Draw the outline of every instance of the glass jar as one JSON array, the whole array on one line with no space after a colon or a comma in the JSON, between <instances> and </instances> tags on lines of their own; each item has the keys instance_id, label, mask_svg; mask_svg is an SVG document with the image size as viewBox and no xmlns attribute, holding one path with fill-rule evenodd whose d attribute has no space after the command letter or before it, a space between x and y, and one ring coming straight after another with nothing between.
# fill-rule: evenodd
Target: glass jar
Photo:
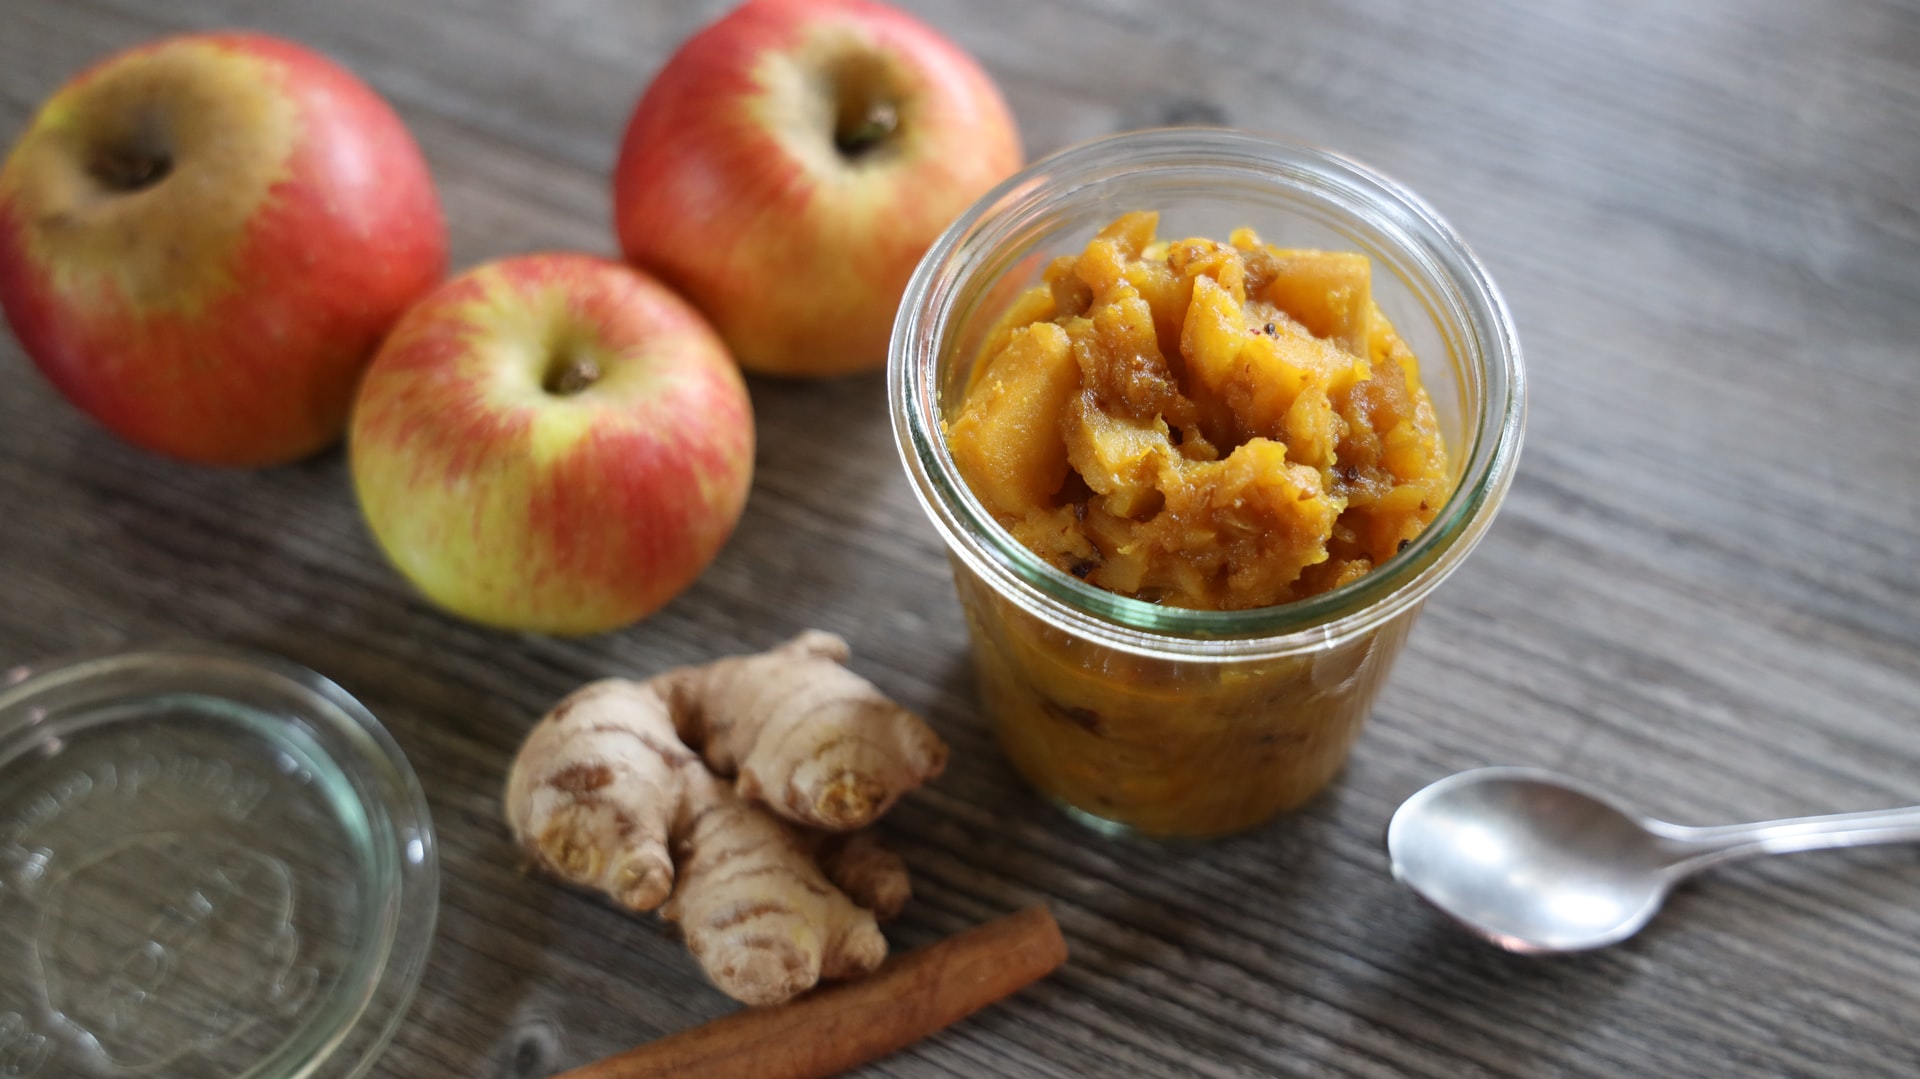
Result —
<instances>
[{"instance_id":1,"label":"glass jar","mask_svg":"<svg viewBox=\"0 0 1920 1079\"><path fill-rule=\"evenodd\" d=\"M1446 223L1406 189L1342 157L1268 137L1228 130L1172 129L1126 133L1073 147L1031 165L982 198L933 244L907 288L890 343L889 402L898 446L915 491L948 546L958 595L968 623L982 702L1014 767L1041 792L1095 825L1159 836L1209 836L1242 830L1307 801L1339 772L1425 598L1462 560L1488 527L1511 480L1524 425L1523 371L1512 321L1488 274ZM1372 257L1374 298L1418 358L1455 470L1453 495L1417 539L1368 575L1330 592L1281 606L1231 612L1165 607L1107 592L1053 568L1018 543L979 502L959 473L944 437L975 357L993 322L1054 256L1077 253L1099 228L1131 209L1159 211L1161 237L1224 237L1240 225L1283 247L1355 250Z\"/></svg>"},{"instance_id":2,"label":"glass jar","mask_svg":"<svg viewBox=\"0 0 1920 1079\"><path fill-rule=\"evenodd\" d=\"M186 642L0 672L0 1076L244 1076L250 1079L347 1079L367 1073L400 1024L424 968L438 910L438 860L429 809L414 772L392 737L362 704L322 676L276 657Z\"/></svg>"}]
</instances>

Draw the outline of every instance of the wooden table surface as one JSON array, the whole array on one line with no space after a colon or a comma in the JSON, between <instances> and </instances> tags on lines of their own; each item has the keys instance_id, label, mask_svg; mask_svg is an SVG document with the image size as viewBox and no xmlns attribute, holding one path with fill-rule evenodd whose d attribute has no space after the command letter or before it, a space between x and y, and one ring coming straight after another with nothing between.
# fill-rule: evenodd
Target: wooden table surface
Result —
<instances>
[{"instance_id":1,"label":"wooden table surface","mask_svg":"<svg viewBox=\"0 0 1920 1079\"><path fill-rule=\"evenodd\" d=\"M914 871L917 897L889 935L908 948L1035 901L1051 903L1070 940L1071 965L1018 998L861 1072L871 1076L1908 1075L1920 1073L1920 858L1902 848L1814 854L1729 867L1686 887L1645 935L1605 952L1548 961L1508 956L1456 932L1390 881L1380 838L1393 807L1433 778L1489 762L1552 766L1582 775L1671 820L1704 823L1920 803L1920 38L1920 7L1888 0L1587 3L1189 0L904 0L979 56L1007 93L1031 155L1123 128L1202 120L1277 132L1340 150L1406 182L1449 218L1490 268L1516 314L1531 378L1531 418L1518 480L1484 545L1432 600L1343 778L1304 812L1228 842L1174 846L1096 838L1031 795L996 754L969 682L965 636L941 549L896 463L879 374L823 383L751 382L761 444L751 499L736 536L699 584L641 626L580 641L494 633L445 617L411 594L374 548L355 510L342 453L256 474L186 468L132 451L84 421L0 340L0 655L7 663L162 636L199 636L276 651L332 676L382 716L420 773L443 844L441 925L420 994L375 1075L542 1076L730 1011L667 930L519 873L498 803L507 760L534 718L577 683L764 647L810 625L846 635L860 671L930 718L955 749L950 771L885 822ZM456 267L535 248L612 252L607 174L634 95L679 41L726 5L648 0L328 0L0 0L0 137L11 143L37 102L90 59L167 31L241 24L292 36L347 62L393 101L423 143L446 203Z\"/></svg>"}]
</instances>

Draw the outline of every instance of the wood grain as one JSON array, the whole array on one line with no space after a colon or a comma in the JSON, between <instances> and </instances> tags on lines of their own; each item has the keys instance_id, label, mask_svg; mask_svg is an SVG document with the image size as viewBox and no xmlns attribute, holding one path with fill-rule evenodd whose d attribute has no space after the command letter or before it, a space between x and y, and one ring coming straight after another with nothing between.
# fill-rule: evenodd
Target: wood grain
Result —
<instances>
[{"instance_id":1,"label":"wood grain","mask_svg":"<svg viewBox=\"0 0 1920 1079\"><path fill-rule=\"evenodd\" d=\"M863 1076L1321 1076L1916 1075L1920 1059L1920 858L1903 849L1805 855L1730 868L1690 885L1643 937L1603 953L1546 963L1495 953L1450 930L1387 879L1381 829L1398 801L1445 772L1491 762L1569 768L1672 820L1710 822L1920 803L1920 96L1920 7L1890 0L1573 3L1187 0L902 0L977 54L1005 88L1032 154L1124 127L1202 119L1285 133L1363 159L1421 192L1468 238L1502 285L1520 326L1534 388L1527 446L1515 488L1485 545L1430 603L1344 779L1302 813L1251 835L1198 847L1098 839L1041 804L1002 764L978 715L944 558L895 461L878 376L814 384L753 381L761 448L747 516L712 572L656 618L622 633L572 642L495 633L454 622L413 597L381 560L357 519L340 453L258 475L194 470L138 455L88 425L40 380L9 338L0 351L0 664L157 636L200 636L272 649L331 675L381 715L420 771L443 843L444 911L422 993L375 1075L546 1076L730 1011L664 929L518 874L497 801L507 759L534 717L579 682L767 646L811 625L847 636L861 672L932 719L955 749L949 773L886 822L915 872L917 899L890 934L906 949L1037 901L1055 909L1075 957L1060 973L1005 1004L860 1072ZM598 1L0 0L0 139L12 141L37 101L90 59L165 31L242 24L292 36L344 60L392 99L425 146L448 207L456 265L533 248L613 249L605 177L632 97L679 40L726 5Z\"/></svg>"}]
</instances>

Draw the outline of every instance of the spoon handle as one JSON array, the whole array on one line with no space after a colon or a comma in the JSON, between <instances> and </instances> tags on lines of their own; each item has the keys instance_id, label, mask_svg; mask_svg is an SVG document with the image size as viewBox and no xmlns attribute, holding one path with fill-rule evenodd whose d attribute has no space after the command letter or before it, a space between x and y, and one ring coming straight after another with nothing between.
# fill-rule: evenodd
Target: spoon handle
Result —
<instances>
[{"instance_id":1,"label":"spoon handle","mask_svg":"<svg viewBox=\"0 0 1920 1079\"><path fill-rule=\"evenodd\" d=\"M1833 848L1920 841L1920 806L1722 826L1692 827L1657 821L1649 822L1650 829L1664 841L1670 859L1667 871L1674 880L1713 865L1760 855Z\"/></svg>"}]
</instances>

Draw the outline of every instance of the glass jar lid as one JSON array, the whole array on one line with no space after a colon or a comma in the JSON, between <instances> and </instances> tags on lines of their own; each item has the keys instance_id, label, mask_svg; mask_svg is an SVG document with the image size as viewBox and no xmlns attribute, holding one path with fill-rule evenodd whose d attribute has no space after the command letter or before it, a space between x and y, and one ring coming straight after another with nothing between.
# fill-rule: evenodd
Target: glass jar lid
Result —
<instances>
[{"instance_id":1,"label":"glass jar lid","mask_svg":"<svg viewBox=\"0 0 1920 1079\"><path fill-rule=\"evenodd\" d=\"M205 645L177 645L91 658L0 675L0 1074L11 1076L229 1076L334 1079L362 1074L388 1041L417 984L432 932L437 901L437 861L428 810L416 777L390 736L364 707L330 681L284 660Z\"/></svg>"}]
</instances>

